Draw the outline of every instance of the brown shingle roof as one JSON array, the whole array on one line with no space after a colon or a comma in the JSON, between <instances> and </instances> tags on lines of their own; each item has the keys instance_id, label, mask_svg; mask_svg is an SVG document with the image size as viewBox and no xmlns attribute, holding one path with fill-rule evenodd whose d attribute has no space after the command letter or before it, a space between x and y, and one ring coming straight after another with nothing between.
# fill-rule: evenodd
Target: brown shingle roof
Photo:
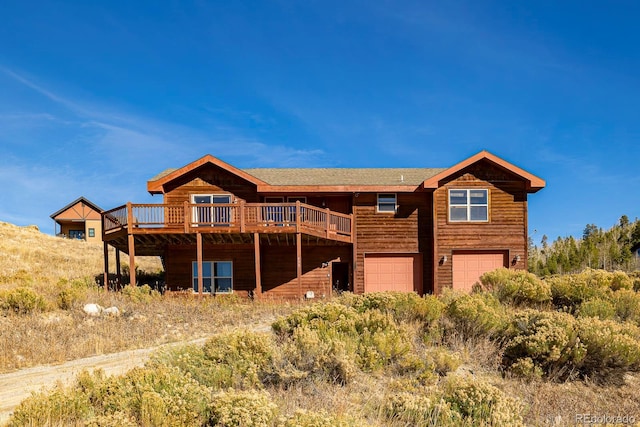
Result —
<instances>
[{"instance_id":1,"label":"brown shingle roof","mask_svg":"<svg viewBox=\"0 0 640 427\"><path fill-rule=\"evenodd\" d=\"M311 185L323 185L327 186L340 185L398 185L417 186L427 179L445 170L444 168L250 168L243 171L271 185L278 186ZM150 181L156 181L178 169L168 169L153 177Z\"/></svg>"}]
</instances>

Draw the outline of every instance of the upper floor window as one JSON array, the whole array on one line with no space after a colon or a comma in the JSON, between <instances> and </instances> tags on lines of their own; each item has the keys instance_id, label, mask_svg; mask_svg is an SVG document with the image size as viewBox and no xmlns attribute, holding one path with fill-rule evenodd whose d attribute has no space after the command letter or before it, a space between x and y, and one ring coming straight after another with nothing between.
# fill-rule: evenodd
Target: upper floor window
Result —
<instances>
[{"instance_id":1,"label":"upper floor window","mask_svg":"<svg viewBox=\"0 0 640 427\"><path fill-rule=\"evenodd\" d=\"M397 209L397 198L396 194L391 193L385 194L386 193L381 193L377 195L377 212L395 213Z\"/></svg>"},{"instance_id":2,"label":"upper floor window","mask_svg":"<svg viewBox=\"0 0 640 427\"><path fill-rule=\"evenodd\" d=\"M488 189L449 189L449 220L453 222L488 222Z\"/></svg>"}]
</instances>

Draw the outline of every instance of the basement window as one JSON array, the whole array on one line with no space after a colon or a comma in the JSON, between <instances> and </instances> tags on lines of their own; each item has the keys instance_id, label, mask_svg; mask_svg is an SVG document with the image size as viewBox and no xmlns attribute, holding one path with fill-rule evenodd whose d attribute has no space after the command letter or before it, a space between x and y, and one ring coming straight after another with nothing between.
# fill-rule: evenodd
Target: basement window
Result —
<instances>
[{"instance_id":1,"label":"basement window","mask_svg":"<svg viewBox=\"0 0 640 427\"><path fill-rule=\"evenodd\" d=\"M488 189L449 189L449 221L454 222L488 222Z\"/></svg>"},{"instance_id":2,"label":"basement window","mask_svg":"<svg viewBox=\"0 0 640 427\"><path fill-rule=\"evenodd\" d=\"M203 261L202 266L203 292L206 293L231 293L233 288L233 268L232 261ZM192 265L193 289L195 293L199 292L198 285L198 265L196 261L192 261Z\"/></svg>"},{"instance_id":3,"label":"basement window","mask_svg":"<svg viewBox=\"0 0 640 427\"><path fill-rule=\"evenodd\" d=\"M381 193L377 195L377 212L386 213L395 213L397 210L397 198L396 194L392 193Z\"/></svg>"}]
</instances>

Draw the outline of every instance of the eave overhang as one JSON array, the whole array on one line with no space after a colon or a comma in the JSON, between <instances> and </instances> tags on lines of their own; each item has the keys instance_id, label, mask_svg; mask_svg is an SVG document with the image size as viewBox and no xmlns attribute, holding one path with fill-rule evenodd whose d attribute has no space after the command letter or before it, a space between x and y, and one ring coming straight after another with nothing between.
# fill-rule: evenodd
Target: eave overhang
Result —
<instances>
[{"instance_id":1,"label":"eave overhang","mask_svg":"<svg viewBox=\"0 0 640 427\"><path fill-rule=\"evenodd\" d=\"M544 188L546 184L544 180L506 161L486 151L482 151L470 157L434 176L424 181L422 185L423 189L430 189L434 190L440 187L445 180L451 176L472 165L480 161L487 161L500 168L512 174L525 181L527 192L534 193Z\"/></svg>"}]
</instances>

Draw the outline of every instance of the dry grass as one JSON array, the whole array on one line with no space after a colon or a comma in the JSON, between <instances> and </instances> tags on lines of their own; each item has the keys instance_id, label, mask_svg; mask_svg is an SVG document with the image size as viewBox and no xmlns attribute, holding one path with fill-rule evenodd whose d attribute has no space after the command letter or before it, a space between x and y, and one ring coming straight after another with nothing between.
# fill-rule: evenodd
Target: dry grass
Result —
<instances>
[{"instance_id":1,"label":"dry grass","mask_svg":"<svg viewBox=\"0 0 640 427\"><path fill-rule=\"evenodd\" d=\"M289 305L265 302L233 301L184 295L170 297L156 296L150 301L139 301L120 293L104 291L91 285L94 277L101 274L103 267L102 245L54 237L41 233L34 227L21 227L0 221L0 291L26 286L35 290L47 300L47 311L21 315L0 311L0 373L35 365L61 362L89 356L208 336L228 328L243 326L267 325L276 315L290 311ZM78 298L67 311L58 308L56 300L62 287L73 281L90 284L77 290ZM89 318L82 310L83 305L92 302L104 307L117 306L122 314L118 317ZM159 259L142 257L137 267L143 271L154 272L161 268Z\"/></svg>"}]
</instances>

